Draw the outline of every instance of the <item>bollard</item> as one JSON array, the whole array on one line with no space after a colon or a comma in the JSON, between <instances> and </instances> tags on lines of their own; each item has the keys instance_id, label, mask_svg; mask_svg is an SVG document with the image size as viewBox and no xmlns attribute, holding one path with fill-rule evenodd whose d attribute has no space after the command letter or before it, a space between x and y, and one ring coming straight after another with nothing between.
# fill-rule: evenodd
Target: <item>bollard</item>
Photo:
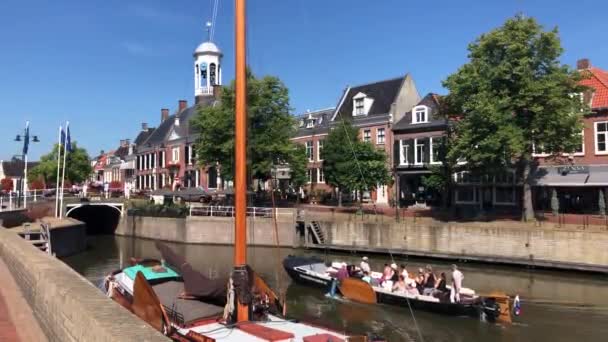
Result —
<instances>
[{"instance_id":1,"label":"bollard","mask_svg":"<svg viewBox=\"0 0 608 342\"><path fill-rule=\"evenodd\" d=\"M9 210L12 210L12 192L9 191Z\"/></svg>"}]
</instances>

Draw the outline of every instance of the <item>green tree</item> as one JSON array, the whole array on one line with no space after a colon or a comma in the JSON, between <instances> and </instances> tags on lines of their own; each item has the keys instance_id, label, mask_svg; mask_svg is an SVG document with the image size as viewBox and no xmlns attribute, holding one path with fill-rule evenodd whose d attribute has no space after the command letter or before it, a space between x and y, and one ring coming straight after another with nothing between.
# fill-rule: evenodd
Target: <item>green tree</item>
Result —
<instances>
[{"instance_id":1,"label":"green tree","mask_svg":"<svg viewBox=\"0 0 608 342\"><path fill-rule=\"evenodd\" d=\"M66 168L65 172L66 182L74 183L78 183L82 182L88 178L92 171L90 160L86 150L78 147L76 142L72 142L72 152L68 152L66 159ZM58 151L64 149L56 143L51 152L41 157L39 164L28 172L28 180L30 183L36 180L43 180L47 186L54 186L56 182L57 172L57 161ZM62 154L62 163L63 161L63 152Z\"/></svg>"},{"instance_id":2,"label":"green tree","mask_svg":"<svg viewBox=\"0 0 608 342\"><path fill-rule=\"evenodd\" d=\"M358 139L358 129L354 127L347 121L343 121L332 129L325 140L322 152L324 174L327 183L339 189L338 196L338 205L342 206L342 192L347 191L373 191L379 184L384 185L390 182L391 178L387 163L386 156L382 151L378 151L372 144L363 142Z\"/></svg>"},{"instance_id":3,"label":"green tree","mask_svg":"<svg viewBox=\"0 0 608 342\"><path fill-rule=\"evenodd\" d=\"M461 115L456 127L458 139L452 152L466 160L468 169L479 174L491 174L515 166L523 183L523 218L527 220L534 218L531 192L533 157L533 146L556 156L562 152L572 152L581 142L581 128L580 117L586 111L578 95L586 89L578 85L579 74L558 61L562 51L557 29L546 31L532 18L517 16L506 21L504 25L481 36L469 46L469 61L444 81L444 85L449 91L448 102L452 107L452 112Z\"/></svg>"},{"instance_id":4,"label":"green tree","mask_svg":"<svg viewBox=\"0 0 608 342\"><path fill-rule=\"evenodd\" d=\"M247 131L248 141L248 170L252 178L264 181L270 179L272 166L278 163L297 162L298 149L290 139L296 131L295 119L290 115L289 92L285 85L276 77L268 76L258 79L252 74L248 72L248 127ZM223 179L232 180L234 173L234 124L235 102L235 85L233 81L230 86L223 88L219 104L215 106L210 106L200 109L193 121L193 127L199 135L196 142L196 146L198 162L203 165L220 165L221 174ZM296 176L305 171L296 168L302 168L302 164L292 165L293 171Z\"/></svg>"},{"instance_id":5,"label":"green tree","mask_svg":"<svg viewBox=\"0 0 608 342\"><path fill-rule=\"evenodd\" d=\"M298 144L293 144L294 151L289 156L287 161L290 166L291 173L290 174L291 180L291 184L293 189L297 190L303 186L307 181L307 175L306 171L307 167L308 159L306 155L306 149L304 145Z\"/></svg>"}]
</instances>

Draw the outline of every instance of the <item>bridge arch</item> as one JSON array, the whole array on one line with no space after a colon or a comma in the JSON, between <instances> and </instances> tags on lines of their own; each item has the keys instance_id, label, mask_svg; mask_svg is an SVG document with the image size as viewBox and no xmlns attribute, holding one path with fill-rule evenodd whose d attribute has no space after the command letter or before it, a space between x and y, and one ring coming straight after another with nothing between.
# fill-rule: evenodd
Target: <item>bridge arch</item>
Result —
<instances>
[{"instance_id":1,"label":"bridge arch","mask_svg":"<svg viewBox=\"0 0 608 342\"><path fill-rule=\"evenodd\" d=\"M117 227L123 214L123 203L78 203L76 204L70 204L66 205L66 217L70 217L76 219L85 223L87 227L87 234L91 235L104 234L113 234Z\"/></svg>"}]
</instances>

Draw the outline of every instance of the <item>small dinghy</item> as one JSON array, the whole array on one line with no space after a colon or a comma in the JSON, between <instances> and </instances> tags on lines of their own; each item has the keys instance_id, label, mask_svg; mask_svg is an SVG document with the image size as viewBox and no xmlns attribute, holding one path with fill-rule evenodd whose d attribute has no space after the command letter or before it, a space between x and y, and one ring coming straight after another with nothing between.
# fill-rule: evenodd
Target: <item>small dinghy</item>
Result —
<instances>
[{"instance_id":1,"label":"small dinghy","mask_svg":"<svg viewBox=\"0 0 608 342\"><path fill-rule=\"evenodd\" d=\"M334 274L345 264L340 262L335 262L327 266L321 259L313 257L299 257L290 255L283 262L284 269L294 281L301 284L320 288L331 293L337 290L345 297L352 300L365 303L378 303L398 306L442 314L456 316L470 316L490 321L511 322L510 298L504 294L497 293L485 296L477 295L474 290L466 288L460 289L460 303L452 303L449 298L449 293L442 296L436 296L417 294L413 294L409 292L393 292L390 286L371 285L357 277L346 278L339 284ZM380 278L382 274L372 271L371 278Z\"/></svg>"}]
</instances>

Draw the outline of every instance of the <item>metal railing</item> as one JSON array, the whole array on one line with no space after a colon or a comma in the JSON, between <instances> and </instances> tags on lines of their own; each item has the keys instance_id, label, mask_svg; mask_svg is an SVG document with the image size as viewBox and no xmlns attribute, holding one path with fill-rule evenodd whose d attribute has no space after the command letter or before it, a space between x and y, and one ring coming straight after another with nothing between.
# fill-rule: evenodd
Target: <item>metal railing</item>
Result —
<instances>
[{"instance_id":1,"label":"metal railing","mask_svg":"<svg viewBox=\"0 0 608 342\"><path fill-rule=\"evenodd\" d=\"M222 217L234 217L235 211L234 206L203 206L201 207L190 207L189 214L191 216L199 216ZM272 218L273 214L273 208L259 207L247 207L247 216L266 218Z\"/></svg>"}]
</instances>

